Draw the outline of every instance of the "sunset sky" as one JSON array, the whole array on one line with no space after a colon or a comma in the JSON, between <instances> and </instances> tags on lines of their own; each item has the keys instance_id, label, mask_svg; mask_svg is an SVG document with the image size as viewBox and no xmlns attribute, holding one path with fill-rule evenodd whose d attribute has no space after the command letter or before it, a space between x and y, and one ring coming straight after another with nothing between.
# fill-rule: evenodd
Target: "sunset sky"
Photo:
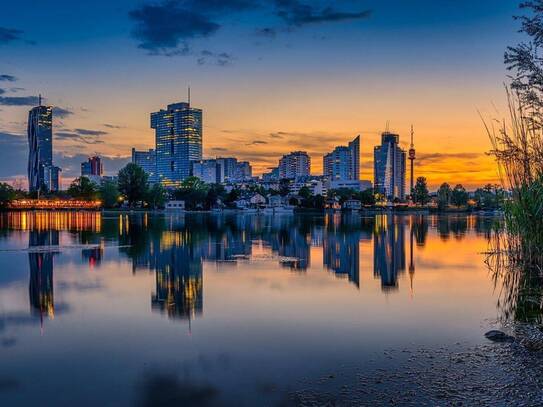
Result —
<instances>
[{"instance_id":1,"label":"sunset sky","mask_svg":"<svg viewBox=\"0 0 543 407\"><path fill-rule=\"evenodd\" d=\"M41 92L47 103L56 106L54 147L56 164L62 167L65 182L79 175L79 165L90 153L106 156L106 171L112 175L129 160L131 146L141 149L154 147L154 133L149 127L149 113L187 98L187 86L192 87L192 105L204 109L204 157L232 156L251 161L256 175L275 165L282 154L295 150L306 150L312 157L312 173L322 173L322 154L360 134L362 141L362 178L373 180L373 149L386 125L400 134L402 143L407 146L411 123L416 131L417 175L427 176L432 190L443 181L473 187L497 180L494 162L484 154L491 148L478 112L489 119L505 117L503 85L508 76L502 61L505 48L519 41L518 24L511 17L519 12L517 0L333 0L233 0L105 1L31 1L2 3L0 18L0 179L9 180L26 177L26 123L28 111Z\"/></svg>"}]
</instances>

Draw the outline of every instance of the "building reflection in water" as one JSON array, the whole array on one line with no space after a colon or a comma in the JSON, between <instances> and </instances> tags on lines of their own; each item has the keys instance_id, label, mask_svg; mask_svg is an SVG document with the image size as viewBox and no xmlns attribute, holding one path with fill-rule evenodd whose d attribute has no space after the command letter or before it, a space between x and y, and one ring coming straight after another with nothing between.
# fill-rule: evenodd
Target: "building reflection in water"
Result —
<instances>
[{"instance_id":1,"label":"building reflection in water","mask_svg":"<svg viewBox=\"0 0 543 407\"><path fill-rule=\"evenodd\" d=\"M398 275L404 272L406 267L405 248L405 226L404 219L393 215L378 215L375 217L374 240L374 276L380 279L383 291L390 291L398 289Z\"/></svg>"},{"instance_id":2,"label":"building reflection in water","mask_svg":"<svg viewBox=\"0 0 543 407\"><path fill-rule=\"evenodd\" d=\"M192 235L186 231L182 232L166 231L160 236L159 248L155 262L156 284L156 290L151 301L153 309L167 314L169 318L190 320L203 313L203 291L202 258L195 253L194 246L191 242Z\"/></svg>"},{"instance_id":3,"label":"building reflection in water","mask_svg":"<svg viewBox=\"0 0 543 407\"><path fill-rule=\"evenodd\" d=\"M342 214L337 213L329 215L325 218L326 224L324 237L322 241L324 266L329 270L333 271L338 277L345 277L359 288L360 284L360 244L361 240L365 240L370 241L371 236L365 229L360 216L353 214Z\"/></svg>"},{"instance_id":4,"label":"building reflection in water","mask_svg":"<svg viewBox=\"0 0 543 407\"><path fill-rule=\"evenodd\" d=\"M296 270L307 270L311 265L311 253L314 247L322 248L323 266L340 278L344 278L357 287L361 286L361 252L366 254L371 264L371 245L373 245L373 276L379 279L384 293L399 289L399 277L407 271L412 295L416 268L416 248L426 245L429 228L433 228L442 239L453 237L460 240L471 230L486 235L492 223L476 217L447 217L415 215L407 216L387 214L366 217L355 214L327 214L323 217L313 216L276 217L191 215L187 216L152 216L148 214L121 215L104 221L98 213L32 213L20 212L0 215L1 226L17 230L29 230L30 302L33 313L53 318L55 311L53 285L54 256L59 252L53 248L59 245L59 231L66 231L80 243L98 246L82 248L82 258L91 268L103 262L105 241L115 241L119 246L119 251L131 258L133 272L143 269L155 272L155 286L151 296L151 309L164 314L173 319L190 320L203 313L203 263L207 261L218 265L224 262L235 265L238 260L250 258L254 244L262 244L281 258L280 265Z\"/></svg>"},{"instance_id":5,"label":"building reflection in water","mask_svg":"<svg viewBox=\"0 0 543 407\"><path fill-rule=\"evenodd\" d=\"M50 318L54 318L54 299L53 276L54 257L58 252L54 250L54 246L59 246L59 232L55 230L47 231L30 231L29 238L29 266L30 272L29 293L29 297L31 309L34 314L39 316L42 321L45 315Z\"/></svg>"}]
</instances>

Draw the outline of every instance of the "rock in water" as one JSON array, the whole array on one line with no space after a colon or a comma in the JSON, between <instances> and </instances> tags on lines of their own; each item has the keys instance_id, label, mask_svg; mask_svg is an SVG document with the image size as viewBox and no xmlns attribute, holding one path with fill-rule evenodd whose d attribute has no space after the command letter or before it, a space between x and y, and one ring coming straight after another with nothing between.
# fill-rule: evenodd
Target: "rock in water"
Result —
<instances>
[{"instance_id":1,"label":"rock in water","mask_svg":"<svg viewBox=\"0 0 543 407\"><path fill-rule=\"evenodd\" d=\"M485 337L491 341L496 342L513 342L515 338L509 335L508 335L501 331L497 330L492 330L485 333Z\"/></svg>"}]
</instances>

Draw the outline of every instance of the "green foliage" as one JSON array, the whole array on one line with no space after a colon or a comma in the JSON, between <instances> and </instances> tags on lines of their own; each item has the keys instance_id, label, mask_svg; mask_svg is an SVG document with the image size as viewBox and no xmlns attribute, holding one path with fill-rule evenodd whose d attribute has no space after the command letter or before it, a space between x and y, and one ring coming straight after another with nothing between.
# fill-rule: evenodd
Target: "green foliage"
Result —
<instances>
[{"instance_id":1,"label":"green foliage","mask_svg":"<svg viewBox=\"0 0 543 407\"><path fill-rule=\"evenodd\" d=\"M505 198L505 191L500 186L496 185L487 184L485 187L476 189L474 196L476 203L478 209L484 209L495 210L499 208L503 207L504 202Z\"/></svg>"},{"instance_id":2,"label":"green foliage","mask_svg":"<svg viewBox=\"0 0 543 407\"><path fill-rule=\"evenodd\" d=\"M449 184L447 183L443 183L440 187L437 192L438 206L441 210L445 209L450 205L452 196L452 190Z\"/></svg>"},{"instance_id":3,"label":"green foliage","mask_svg":"<svg viewBox=\"0 0 543 407\"><path fill-rule=\"evenodd\" d=\"M145 200L151 208L156 209L164 207L167 199L167 192L165 188L159 183L154 183L147 191Z\"/></svg>"},{"instance_id":4,"label":"green foliage","mask_svg":"<svg viewBox=\"0 0 543 407\"><path fill-rule=\"evenodd\" d=\"M279 182L279 194L282 196L286 196L289 194L290 190L290 180L286 179L281 179Z\"/></svg>"},{"instance_id":5,"label":"green foliage","mask_svg":"<svg viewBox=\"0 0 543 407\"><path fill-rule=\"evenodd\" d=\"M101 200L104 207L107 208L112 208L119 204L120 193L118 189L117 183L112 181L105 181L101 186L99 190L99 196Z\"/></svg>"},{"instance_id":6,"label":"green foliage","mask_svg":"<svg viewBox=\"0 0 543 407\"><path fill-rule=\"evenodd\" d=\"M11 201L17 198L17 194L16 192L11 185L4 183L0 183L0 206L6 206Z\"/></svg>"},{"instance_id":7,"label":"green foliage","mask_svg":"<svg viewBox=\"0 0 543 407\"><path fill-rule=\"evenodd\" d=\"M226 195L226 191L223 185L219 184L211 184L208 188L207 195L205 201L207 208L212 208L225 201Z\"/></svg>"},{"instance_id":8,"label":"green foliage","mask_svg":"<svg viewBox=\"0 0 543 407\"><path fill-rule=\"evenodd\" d=\"M311 191L307 186L303 186L299 191L298 195L302 197L303 199L307 200L312 197L312 195Z\"/></svg>"},{"instance_id":9,"label":"green foliage","mask_svg":"<svg viewBox=\"0 0 543 407\"><path fill-rule=\"evenodd\" d=\"M375 196L372 189L367 189L363 191L357 191L353 189L347 188L339 188L339 189L328 190L328 198L338 198L340 204L342 204L346 201L350 199L355 199L361 201L362 205L374 205L376 201Z\"/></svg>"},{"instance_id":10,"label":"green foliage","mask_svg":"<svg viewBox=\"0 0 543 407\"><path fill-rule=\"evenodd\" d=\"M83 176L74 180L69 187L67 192L70 197L78 199L89 200L94 200L98 198L98 186L94 183L88 178Z\"/></svg>"},{"instance_id":11,"label":"green foliage","mask_svg":"<svg viewBox=\"0 0 543 407\"><path fill-rule=\"evenodd\" d=\"M186 209L191 210L200 209L204 209L209 189L209 186L196 177L189 177L182 183L181 187L175 190L174 195L177 200L181 200L185 201L185 205Z\"/></svg>"},{"instance_id":12,"label":"green foliage","mask_svg":"<svg viewBox=\"0 0 543 407\"><path fill-rule=\"evenodd\" d=\"M427 182L425 177L418 177L414 189L412 198L414 203L421 205L426 205L430 200L429 192L427 186Z\"/></svg>"},{"instance_id":13,"label":"green foliage","mask_svg":"<svg viewBox=\"0 0 543 407\"><path fill-rule=\"evenodd\" d=\"M148 176L142 168L135 164L129 163L124 168L119 171L118 178L118 186L119 190L127 199L131 208L136 202L145 200L148 187Z\"/></svg>"},{"instance_id":14,"label":"green foliage","mask_svg":"<svg viewBox=\"0 0 543 407\"><path fill-rule=\"evenodd\" d=\"M229 205L232 204L239 199L240 195L241 195L239 190L237 189L233 189L226 195L224 203L229 204Z\"/></svg>"},{"instance_id":15,"label":"green foliage","mask_svg":"<svg viewBox=\"0 0 543 407\"><path fill-rule=\"evenodd\" d=\"M456 185L451 194L451 203L456 206L458 207L467 205L468 199L468 194L464 187L460 184L459 184L457 185Z\"/></svg>"}]
</instances>

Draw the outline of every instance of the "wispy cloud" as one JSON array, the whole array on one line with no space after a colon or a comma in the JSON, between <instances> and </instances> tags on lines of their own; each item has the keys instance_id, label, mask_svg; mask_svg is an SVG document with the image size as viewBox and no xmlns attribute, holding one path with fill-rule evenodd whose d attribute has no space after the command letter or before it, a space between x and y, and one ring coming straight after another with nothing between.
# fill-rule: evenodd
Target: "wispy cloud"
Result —
<instances>
[{"instance_id":1,"label":"wispy cloud","mask_svg":"<svg viewBox=\"0 0 543 407\"><path fill-rule=\"evenodd\" d=\"M247 34L273 38L280 32L290 32L294 29L304 26L366 19L370 17L372 11L367 9L341 10L336 8L336 2L329 0L322 2L302 2L298 0L165 0L157 2L147 2L130 11L129 16L133 23L132 37L138 41L138 47L152 55L183 56L191 55L196 58L197 64L213 63L220 66L228 65L234 58L228 53L193 50L193 40L214 36L222 29L228 18L228 24L232 24L231 14L250 12L258 15L253 21L270 20L271 24L264 27L254 27Z\"/></svg>"},{"instance_id":2,"label":"wispy cloud","mask_svg":"<svg viewBox=\"0 0 543 407\"><path fill-rule=\"evenodd\" d=\"M0 81L14 82L18 80L17 79L15 76L6 74L0 74Z\"/></svg>"},{"instance_id":3,"label":"wispy cloud","mask_svg":"<svg viewBox=\"0 0 543 407\"><path fill-rule=\"evenodd\" d=\"M99 138L110 133L105 131L77 128L78 129L63 131L59 131L54 134L55 139L61 141L65 141L76 142L86 144L102 144L105 142Z\"/></svg>"},{"instance_id":4,"label":"wispy cloud","mask_svg":"<svg viewBox=\"0 0 543 407\"><path fill-rule=\"evenodd\" d=\"M295 27L299 27L310 24L317 24L366 19L370 17L372 13L370 9L351 11L353 12L336 10L333 6L327 6L321 9L315 1L308 5L297 0L275 0L277 10L277 14L288 26Z\"/></svg>"},{"instance_id":5,"label":"wispy cloud","mask_svg":"<svg viewBox=\"0 0 543 407\"><path fill-rule=\"evenodd\" d=\"M59 118L65 118L74 114L73 111L69 110L69 109L56 106L54 107L53 108L53 115Z\"/></svg>"},{"instance_id":6,"label":"wispy cloud","mask_svg":"<svg viewBox=\"0 0 543 407\"><path fill-rule=\"evenodd\" d=\"M119 129L126 128L126 126L117 125L106 123L104 123L103 126L110 129Z\"/></svg>"},{"instance_id":7,"label":"wispy cloud","mask_svg":"<svg viewBox=\"0 0 543 407\"><path fill-rule=\"evenodd\" d=\"M0 27L0 45L5 44L24 39L22 37L23 31L16 29L8 28L4 27Z\"/></svg>"},{"instance_id":8,"label":"wispy cloud","mask_svg":"<svg viewBox=\"0 0 543 407\"><path fill-rule=\"evenodd\" d=\"M2 96L0 99L0 105L9 106L34 106L38 104L38 97L34 96Z\"/></svg>"}]
</instances>

